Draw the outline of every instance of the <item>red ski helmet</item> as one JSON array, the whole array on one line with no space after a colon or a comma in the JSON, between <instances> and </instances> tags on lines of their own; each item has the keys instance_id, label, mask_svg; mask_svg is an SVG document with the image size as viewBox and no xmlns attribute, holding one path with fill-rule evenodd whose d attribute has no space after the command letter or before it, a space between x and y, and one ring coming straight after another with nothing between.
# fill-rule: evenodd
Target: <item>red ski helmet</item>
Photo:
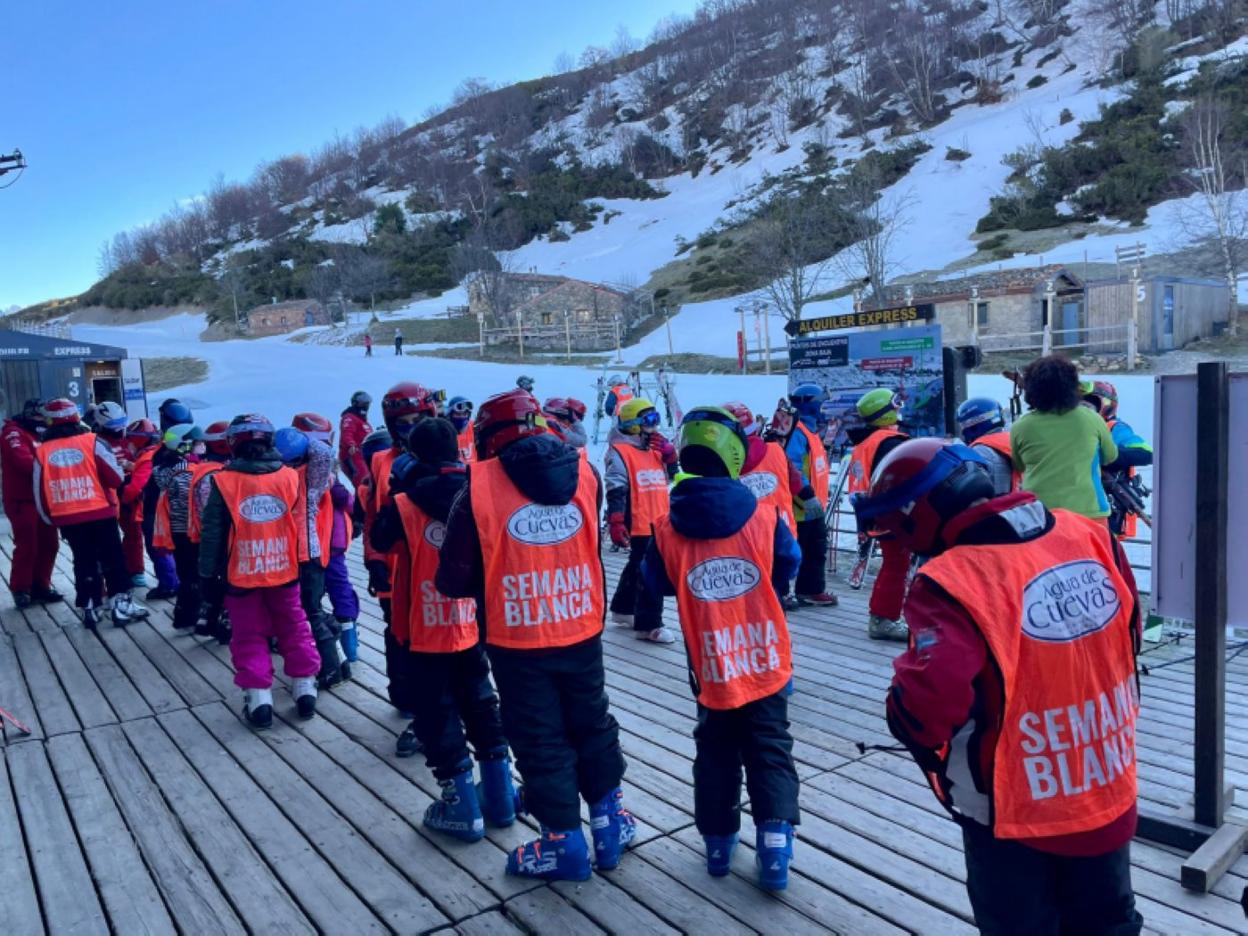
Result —
<instances>
[{"instance_id":1,"label":"red ski helmet","mask_svg":"<svg viewBox=\"0 0 1248 936\"><path fill-rule=\"evenodd\" d=\"M435 416L437 412L437 405L429 390L417 382L405 381L395 385L388 390L382 400L382 410L384 423L394 438L401 439L402 433L396 432L397 421L400 417L416 414L427 416Z\"/></svg>"},{"instance_id":2,"label":"red ski helmet","mask_svg":"<svg viewBox=\"0 0 1248 936\"><path fill-rule=\"evenodd\" d=\"M752 411L744 403L733 401L722 404L722 408L731 413L737 420L746 436L754 435L761 432L762 423L756 420Z\"/></svg>"},{"instance_id":3,"label":"red ski helmet","mask_svg":"<svg viewBox=\"0 0 1248 936\"><path fill-rule=\"evenodd\" d=\"M474 437L478 459L484 460L496 455L505 447L518 439L547 433L548 426L536 398L526 391L518 388L489 397L479 408L474 423Z\"/></svg>"},{"instance_id":4,"label":"red ski helmet","mask_svg":"<svg viewBox=\"0 0 1248 936\"><path fill-rule=\"evenodd\" d=\"M994 497L993 485L985 463L979 455L964 445L948 443L938 438L920 438L904 442L889 452L875 469L868 494L854 495L853 504L858 519L894 535L902 545L920 555L931 555L942 550L941 533L946 523L978 500Z\"/></svg>"},{"instance_id":5,"label":"red ski helmet","mask_svg":"<svg viewBox=\"0 0 1248 936\"><path fill-rule=\"evenodd\" d=\"M226 434L229 447L232 453L237 456L241 448L249 442L260 442L267 446L272 444L275 433L275 429L271 422L264 416L259 414L242 414L237 416L229 423Z\"/></svg>"},{"instance_id":6,"label":"red ski helmet","mask_svg":"<svg viewBox=\"0 0 1248 936\"><path fill-rule=\"evenodd\" d=\"M46 425L50 427L75 424L80 422L80 416L77 406L67 398L56 398L43 403L40 409L40 414Z\"/></svg>"},{"instance_id":7,"label":"red ski helmet","mask_svg":"<svg viewBox=\"0 0 1248 936\"><path fill-rule=\"evenodd\" d=\"M298 429L311 440L319 441L332 445L333 433L333 426L329 419L318 414L307 412L295 414L292 420L292 427Z\"/></svg>"},{"instance_id":8,"label":"red ski helmet","mask_svg":"<svg viewBox=\"0 0 1248 936\"><path fill-rule=\"evenodd\" d=\"M575 398L567 398L568 410L576 421L583 421L587 413L587 405L582 401Z\"/></svg>"},{"instance_id":9,"label":"red ski helmet","mask_svg":"<svg viewBox=\"0 0 1248 936\"><path fill-rule=\"evenodd\" d=\"M1083 399L1091 404L1107 422L1116 418L1118 406L1118 398L1116 387L1108 381L1098 380L1093 383L1090 391L1084 393Z\"/></svg>"},{"instance_id":10,"label":"red ski helmet","mask_svg":"<svg viewBox=\"0 0 1248 936\"><path fill-rule=\"evenodd\" d=\"M228 421L222 420L208 424L204 432L203 439L207 451L218 456L228 457L231 453L227 435L229 425Z\"/></svg>"}]
</instances>

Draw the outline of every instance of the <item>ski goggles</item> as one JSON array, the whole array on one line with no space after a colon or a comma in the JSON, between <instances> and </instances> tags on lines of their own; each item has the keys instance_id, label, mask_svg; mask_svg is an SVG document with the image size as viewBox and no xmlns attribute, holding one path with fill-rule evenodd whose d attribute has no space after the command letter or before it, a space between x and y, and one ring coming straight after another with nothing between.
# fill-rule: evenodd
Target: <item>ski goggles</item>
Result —
<instances>
[{"instance_id":1,"label":"ski goggles","mask_svg":"<svg viewBox=\"0 0 1248 936\"><path fill-rule=\"evenodd\" d=\"M449 407L448 413L454 416L467 417L471 415L474 408L472 402L466 400L455 403Z\"/></svg>"},{"instance_id":2,"label":"ski goggles","mask_svg":"<svg viewBox=\"0 0 1248 936\"><path fill-rule=\"evenodd\" d=\"M635 418L622 421L620 425L621 429L627 431L635 428L642 429L655 429L661 424L661 418L657 410L652 408L644 411Z\"/></svg>"}]
</instances>

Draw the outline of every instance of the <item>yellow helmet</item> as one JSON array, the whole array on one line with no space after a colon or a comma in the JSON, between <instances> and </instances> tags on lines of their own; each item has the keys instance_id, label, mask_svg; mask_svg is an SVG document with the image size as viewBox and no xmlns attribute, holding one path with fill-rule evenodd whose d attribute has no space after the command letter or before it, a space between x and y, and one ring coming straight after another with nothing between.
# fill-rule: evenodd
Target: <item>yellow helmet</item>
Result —
<instances>
[{"instance_id":1,"label":"yellow helmet","mask_svg":"<svg viewBox=\"0 0 1248 936\"><path fill-rule=\"evenodd\" d=\"M653 403L645 398L638 397L629 400L622 404L617 412L617 427L621 433L629 435L639 435L644 428L653 429L658 427L660 420L659 415Z\"/></svg>"}]
</instances>

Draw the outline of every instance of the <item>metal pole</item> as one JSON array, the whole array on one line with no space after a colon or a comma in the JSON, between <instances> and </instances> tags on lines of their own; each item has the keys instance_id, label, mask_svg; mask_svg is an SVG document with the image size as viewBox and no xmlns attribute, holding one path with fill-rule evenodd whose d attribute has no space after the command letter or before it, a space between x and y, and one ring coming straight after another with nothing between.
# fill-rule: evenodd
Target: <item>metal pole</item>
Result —
<instances>
[{"instance_id":1,"label":"metal pole","mask_svg":"<svg viewBox=\"0 0 1248 936\"><path fill-rule=\"evenodd\" d=\"M1138 355L1138 326L1133 318L1128 324L1127 359L1127 369L1130 371L1135 369Z\"/></svg>"},{"instance_id":2,"label":"metal pole","mask_svg":"<svg viewBox=\"0 0 1248 936\"><path fill-rule=\"evenodd\" d=\"M1138 337L1139 317L1139 301L1140 283L1139 276L1140 270L1138 264L1132 268L1131 279L1131 320L1135 328ZM1154 335L1154 347L1156 347L1156 338Z\"/></svg>"},{"instance_id":3,"label":"metal pole","mask_svg":"<svg viewBox=\"0 0 1248 936\"><path fill-rule=\"evenodd\" d=\"M620 320L617 315L613 320L616 349L617 352L616 363L623 363L622 354Z\"/></svg>"},{"instance_id":4,"label":"metal pole","mask_svg":"<svg viewBox=\"0 0 1248 936\"><path fill-rule=\"evenodd\" d=\"M1227 515L1229 431L1229 382L1226 362L1198 363L1196 421L1200 428L1200 444L1196 448L1195 520L1195 622L1194 819L1198 824L1216 828L1222 823L1225 811L1224 769L1225 753L1225 706L1227 595Z\"/></svg>"},{"instance_id":5,"label":"metal pole","mask_svg":"<svg viewBox=\"0 0 1248 936\"><path fill-rule=\"evenodd\" d=\"M762 304L763 316L763 333L765 353L765 375L771 376L771 350L769 330L769 320L768 305Z\"/></svg>"},{"instance_id":6,"label":"metal pole","mask_svg":"<svg viewBox=\"0 0 1248 936\"><path fill-rule=\"evenodd\" d=\"M740 332L743 350L741 363L742 367L742 374L748 373L748 356L749 352L745 321L745 310L744 306L738 306L737 309L740 319Z\"/></svg>"},{"instance_id":7,"label":"metal pole","mask_svg":"<svg viewBox=\"0 0 1248 936\"><path fill-rule=\"evenodd\" d=\"M522 359L524 355L523 317L523 313L519 309L516 314L517 327L519 347L519 355Z\"/></svg>"},{"instance_id":8,"label":"metal pole","mask_svg":"<svg viewBox=\"0 0 1248 936\"><path fill-rule=\"evenodd\" d=\"M661 307L664 316L667 341L669 348L669 357L674 357L674 349L671 329L670 324L670 316L667 304L663 303Z\"/></svg>"},{"instance_id":9,"label":"metal pole","mask_svg":"<svg viewBox=\"0 0 1248 936\"><path fill-rule=\"evenodd\" d=\"M570 362L571 358L571 347L570 324L570 311L564 310L565 328L566 357Z\"/></svg>"},{"instance_id":10,"label":"metal pole","mask_svg":"<svg viewBox=\"0 0 1248 936\"><path fill-rule=\"evenodd\" d=\"M484 357L485 351L485 341L484 318L484 313L479 312L477 315L479 326L479 334L480 356Z\"/></svg>"}]
</instances>

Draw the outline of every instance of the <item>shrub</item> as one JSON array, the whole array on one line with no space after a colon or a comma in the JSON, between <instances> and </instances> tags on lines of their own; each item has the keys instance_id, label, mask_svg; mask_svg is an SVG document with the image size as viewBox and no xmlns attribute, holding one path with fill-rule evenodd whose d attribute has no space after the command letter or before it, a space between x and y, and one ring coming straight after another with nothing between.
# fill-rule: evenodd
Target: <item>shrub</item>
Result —
<instances>
[{"instance_id":1,"label":"shrub","mask_svg":"<svg viewBox=\"0 0 1248 936\"><path fill-rule=\"evenodd\" d=\"M964 161L970 158L972 154L964 149L953 147L948 147L944 158L949 161L958 162Z\"/></svg>"},{"instance_id":2,"label":"shrub","mask_svg":"<svg viewBox=\"0 0 1248 936\"><path fill-rule=\"evenodd\" d=\"M1059 125L1064 125L1074 121L1074 116L1069 108L1063 108L1059 116Z\"/></svg>"},{"instance_id":3,"label":"shrub","mask_svg":"<svg viewBox=\"0 0 1248 936\"><path fill-rule=\"evenodd\" d=\"M1026 84L1027 89L1034 89L1044 85L1048 81L1047 77L1041 74L1037 74L1030 79Z\"/></svg>"}]
</instances>

